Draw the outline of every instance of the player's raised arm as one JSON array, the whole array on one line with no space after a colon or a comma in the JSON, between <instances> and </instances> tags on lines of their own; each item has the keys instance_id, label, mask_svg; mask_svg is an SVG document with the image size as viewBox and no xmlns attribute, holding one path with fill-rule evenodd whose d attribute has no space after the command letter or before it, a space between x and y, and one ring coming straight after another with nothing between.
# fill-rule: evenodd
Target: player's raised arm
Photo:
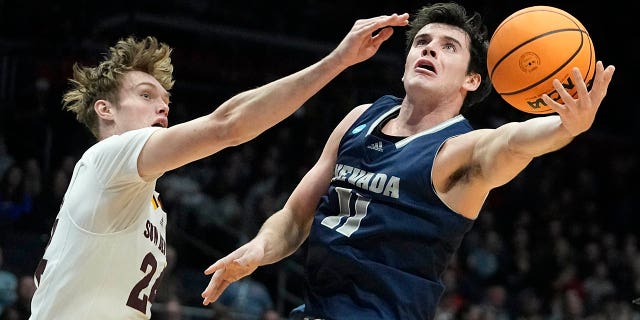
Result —
<instances>
[{"instance_id":1,"label":"player's raised arm","mask_svg":"<svg viewBox=\"0 0 640 320\"><path fill-rule=\"evenodd\" d=\"M226 147L240 144L253 138L290 115L311 97L347 67L372 57L377 51L382 43L392 35L394 26L405 26L408 22L408 14L395 14L356 21L351 30L334 50L320 61L298 72L252 90L241 93L228 100L209 115L160 131L153 135L145 146L139 162L141 176L151 175L170 170L214 153Z\"/></svg>"}]
</instances>

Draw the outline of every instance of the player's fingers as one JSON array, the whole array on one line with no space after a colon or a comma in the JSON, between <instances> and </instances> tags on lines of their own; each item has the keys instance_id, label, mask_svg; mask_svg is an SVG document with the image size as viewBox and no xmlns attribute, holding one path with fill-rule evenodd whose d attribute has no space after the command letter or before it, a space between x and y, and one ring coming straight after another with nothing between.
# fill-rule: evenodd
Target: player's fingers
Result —
<instances>
[{"instance_id":1,"label":"player's fingers","mask_svg":"<svg viewBox=\"0 0 640 320\"><path fill-rule=\"evenodd\" d=\"M558 103L552 99L546 94L542 94L541 97L547 106L553 111L559 114L560 114L566 110L566 107Z\"/></svg>"},{"instance_id":2,"label":"player's fingers","mask_svg":"<svg viewBox=\"0 0 640 320\"><path fill-rule=\"evenodd\" d=\"M228 287L231 282L227 281L223 281L214 286L210 283L203 293L201 295L203 298L203 305L207 305L212 302L215 302L220 296L224 290Z\"/></svg>"},{"instance_id":3,"label":"player's fingers","mask_svg":"<svg viewBox=\"0 0 640 320\"><path fill-rule=\"evenodd\" d=\"M578 95L579 98L587 98L589 94L586 84L583 79L582 75L579 68L575 67L572 70L572 77L574 81Z\"/></svg>"},{"instance_id":4,"label":"player's fingers","mask_svg":"<svg viewBox=\"0 0 640 320\"><path fill-rule=\"evenodd\" d=\"M201 294L204 299L203 304L207 304L216 300L223 291L224 291L232 281L226 280L227 275L225 273L225 268L214 273L209 283L205 289Z\"/></svg>"},{"instance_id":5,"label":"player's fingers","mask_svg":"<svg viewBox=\"0 0 640 320\"><path fill-rule=\"evenodd\" d=\"M385 41L389 39L392 35L394 31L393 32L393 28L389 27L388 27L381 29L372 39L372 45L377 48L378 47Z\"/></svg>"},{"instance_id":6,"label":"player's fingers","mask_svg":"<svg viewBox=\"0 0 640 320\"><path fill-rule=\"evenodd\" d=\"M615 66L611 65L605 68L603 72L603 76L602 81L607 88L612 79L613 75L615 71Z\"/></svg>"},{"instance_id":7,"label":"player's fingers","mask_svg":"<svg viewBox=\"0 0 640 320\"><path fill-rule=\"evenodd\" d=\"M565 108L573 104L574 99L566 90L562 85L562 84L558 79L554 79L552 83L556 91L562 100L564 104Z\"/></svg>"},{"instance_id":8,"label":"player's fingers","mask_svg":"<svg viewBox=\"0 0 640 320\"><path fill-rule=\"evenodd\" d=\"M400 26L408 24L408 19L409 15L406 13L399 15L395 13L390 15L383 15L366 19L362 19L358 20L361 24L362 27L375 27L379 28L385 26Z\"/></svg>"},{"instance_id":9,"label":"player's fingers","mask_svg":"<svg viewBox=\"0 0 640 320\"><path fill-rule=\"evenodd\" d=\"M598 104L603 100L607 92L608 87L612 78L615 68L614 66L609 66L605 69L603 64L600 60L596 64L596 73L592 84L590 93L595 103Z\"/></svg>"},{"instance_id":10,"label":"player's fingers","mask_svg":"<svg viewBox=\"0 0 640 320\"><path fill-rule=\"evenodd\" d=\"M381 28L393 26L404 26L408 24L408 14L405 14L399 15L395 14L388 16L388 15L365 19L358 20L354 26L354 29L359 32L366 34L371 34L377 30Z\"/></svg>"},{"instance_id":11,"label":"player's fingers","mask_svg":"<svg viewBox=\"0 0 640 320\"><path fill-rule=\"evenodd\" d=\"M227 264L224 259L220 259L206 269L205 269L204 273L205 275L209 275L213 273L218 270L225 268Z\"/></svg>"}]
</instances>

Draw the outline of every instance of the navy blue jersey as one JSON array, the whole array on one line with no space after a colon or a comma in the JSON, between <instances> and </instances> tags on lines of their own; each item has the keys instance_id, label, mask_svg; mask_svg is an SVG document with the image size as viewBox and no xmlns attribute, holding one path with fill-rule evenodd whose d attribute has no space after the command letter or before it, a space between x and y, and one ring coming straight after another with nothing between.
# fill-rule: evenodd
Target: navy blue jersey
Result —
<instances>
[{"instance_id":1,"label":"navy blue jersey","mask_svg":"<svg viewBox=\"0 0 640 320\"><path fill-rule=\"evenodd\" d=\"M327 319L432 319L444 288L440 278L454 252L459 246L465 233L471 229L473 222L449 209L435 194L430 177L435 154L446 139L473 130L470 124L463 116L458 116L426 131L396 141L374 129L397 113L402 99L391 96L383 96L370 106L349 129L341 140L334 175L327 193L320 201L309 237L304 248L307 287L305 301L305 314Z\"/></svg>"}]
</instances>

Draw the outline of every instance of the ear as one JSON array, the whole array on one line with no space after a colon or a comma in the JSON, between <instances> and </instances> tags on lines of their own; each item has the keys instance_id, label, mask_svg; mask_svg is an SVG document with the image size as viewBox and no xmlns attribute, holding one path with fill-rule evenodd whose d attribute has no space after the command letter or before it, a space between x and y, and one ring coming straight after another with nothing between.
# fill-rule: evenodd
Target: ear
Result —
<instances>
[{"instance_id":1,"label":"ear","mask_svg":"<svg viewBox=\"0 0 640 320\"><path fill-rule=\"evenodd\" d=\"M106 120L113 120L113 116L112 109L113 109L109 101L101 99L97 100L94 104L94 109L97 114L99 118Z\"/></svg>"},{"instance_id":2,"label":"ear","mask_svg":"<svg viewBox=\"0 0 640 320\"><path fill-rule=\"evenodd\" d=\"M468 91L475 91L480 86L481 80L481 75L477 73L472 73L468 75L466 75L465 80L463 87Z\"/></svg>"}]
</instances>

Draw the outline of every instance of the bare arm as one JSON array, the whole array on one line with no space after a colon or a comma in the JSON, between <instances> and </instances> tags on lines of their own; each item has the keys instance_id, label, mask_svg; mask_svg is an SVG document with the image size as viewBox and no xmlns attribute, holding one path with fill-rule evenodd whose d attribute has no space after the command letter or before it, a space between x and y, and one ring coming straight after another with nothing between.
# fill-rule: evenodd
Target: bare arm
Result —
<instances>
[{"instance_id":1,"label":"bare arm","mask_svg":"<svg viewBox=\"0 0 640 320\"><path fill-rule=\"evenodd\" d=\"M231 282L236 281L250 274L260 266L274 263L294 253L305 240L309 234L316 207L321 197L327 190L334 172L339 142L346 131L357 118L369 105L362 105L352 110L333 131L328 140L318 161L309 172L305 175L292 194L283 208L267 219L254 239L216 262L204 271L206 275L213 274L212 279L202 295L205 305L216 300Z\"/></svg>"},{"instance_id":2,"label":"bare arm","mask_svg":"<svg viewBox=\"0 0 640 320\"><path fill-rule=\"evenodd\" d=\"M591 91L588 91L578 69L574 69L572 77L577 86L578 98L571 97L556 79L553 84L565 103L559 104L545 95L543 99L558 115L534 118L520 123L508 123L496 129L477 130L448 140L437 156L432 177L437 191L446 203L456 211L469 218L475 218L479 212L489 191L510 181L524 169L533 158L555 151L565 146L577 136L590 128L593 123L598 109L605 95L615 69L612 65L605 69L601 61L596 66L596 73Z\"/></svg>"},{"instance_id":3,"label":"bare arm","mask_svg":"<svg viewBox=\"0 0 640 320\"><path fill-rule=\"evenodd\" d=\"M358 20L340 44L327 56L318 62L298 72L265 85L236 95L224 103L210 114L154 133L143 149L138 162L139 171L141 176L157 175L210 155L224 148L240 144L252 139L292 114L310 98L341 72L351 65L361 62L373 56L383 42L390 38L393 32L392 26L405 26L408 22L408 14L394 15Z\"/></svg>"},{"instance_id":4,"label":"bare arm","mask_svg":"<svg viewBox=\"0 0 640 320\"><path fill-rule=\"evenodd\" d=\"M350 112L333 131L328 140L319 159L309 172L303 178L291 195L284 207L273 216L273 221L267 220L256 237L268 238L264 257L261 265L273 263L278 261L294 252L308 236L316 207L322 195L326 193L334 173L339 143L347 130L369 105L361 105Z\"/></svg>"}]
</instances>

